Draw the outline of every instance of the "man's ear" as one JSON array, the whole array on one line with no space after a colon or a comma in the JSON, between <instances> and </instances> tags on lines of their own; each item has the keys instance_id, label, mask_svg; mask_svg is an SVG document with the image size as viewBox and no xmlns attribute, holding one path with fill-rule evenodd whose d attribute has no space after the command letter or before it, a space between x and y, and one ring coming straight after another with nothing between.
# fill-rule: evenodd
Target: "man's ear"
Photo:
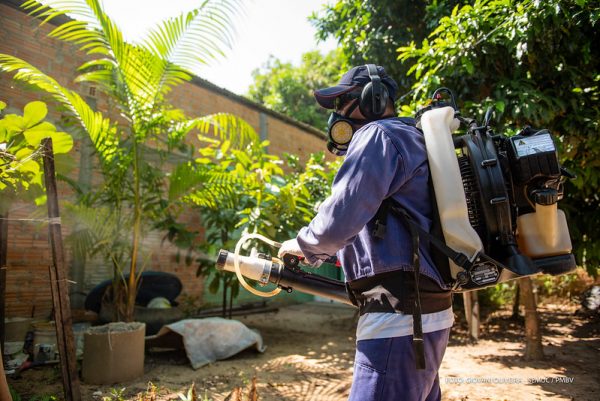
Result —
<instances>
[{"instance_id":1,"label":"man's ear","mask_svg":"<svg viewBox=\"0 0 600 401\"><path fill-rule=\"evenodd\" d=\"M396 116L397 114L396 108L394 103L395 102L391 101L387 103L386 109L384 114L385 116L389 116L391 115Z\"/></svg>"}]
</instances>

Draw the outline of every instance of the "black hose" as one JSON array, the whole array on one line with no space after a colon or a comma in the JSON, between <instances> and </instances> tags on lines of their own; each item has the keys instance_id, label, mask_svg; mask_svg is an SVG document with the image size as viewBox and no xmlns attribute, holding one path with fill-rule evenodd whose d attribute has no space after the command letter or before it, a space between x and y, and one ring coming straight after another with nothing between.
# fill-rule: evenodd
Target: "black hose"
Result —
<instances>
[{"instance_id":1,"label":"black hose","mask_svg":"<svg viewBox=\"0 0 600 401\"><path fill-rule=\"evenodd\" d=\"M311 273L298 269L291 269L282 265L281 269L274 269L271 273L269 281L276 284L284 290L290 292L293 290L334 300L345 304L352 305L347 293L345 284L341 281L328 278L317 274Z\"/></svg>"}]
</instances>

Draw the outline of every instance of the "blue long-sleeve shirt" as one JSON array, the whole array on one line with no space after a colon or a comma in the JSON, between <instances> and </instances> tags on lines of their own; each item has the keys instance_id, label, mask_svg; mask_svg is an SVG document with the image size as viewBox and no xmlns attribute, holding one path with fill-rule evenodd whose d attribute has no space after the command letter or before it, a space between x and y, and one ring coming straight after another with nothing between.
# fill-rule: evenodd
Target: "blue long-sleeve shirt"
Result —
<instances>
[{"instance_id":1,"label":"blue long-sleeve shirt","mask_svg":"<svg viewBox=\"0 0 600 401\"><path fill-rule=\"evenodd\" d=\"M320 207L318 212L309 225L301 229L297 237L298 243L308 261L313 264L336 253L342 264L347 282L384 272L398 270L412 270L412 240L407 228L395 215L389 213L385 238L381 239L373 235L375 215L384 199L391 197L404 207L419 225L429 231L431 223L432 208L428 185L429 174L424 139L422 133L414 127L413 119L399 118L390 118L369 123L357 131L353 137L344 160L334 180L331 194ZM420 253L421 273L435 280L443 286L438 272L434 267L426 247L421 246Z\"/></svg>"}]
</instances>

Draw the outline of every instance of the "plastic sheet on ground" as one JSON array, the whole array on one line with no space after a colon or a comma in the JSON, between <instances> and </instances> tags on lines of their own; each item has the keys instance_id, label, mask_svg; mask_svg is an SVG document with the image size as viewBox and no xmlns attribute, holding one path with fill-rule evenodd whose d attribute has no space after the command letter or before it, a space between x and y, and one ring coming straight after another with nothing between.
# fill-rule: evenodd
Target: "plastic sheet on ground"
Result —
<instances>
[{"instance_id":1,"label":"plastic sheet on ground","mask_svg":"<svg viewBox=\"0 0 600 401\"><path fill-rule=\"evenodd\" d=\"M162 327L158 333L149 339L160 341L161 337L166 337L176 333L181 337L188 358L193 368L197 369L212 362L228 358L248 348L254 347L257 351L262 352L266 349L261 336L257 331L250 329L239 321L215 317L199 319L186 319Z\"/></svg>"}]
</instances>

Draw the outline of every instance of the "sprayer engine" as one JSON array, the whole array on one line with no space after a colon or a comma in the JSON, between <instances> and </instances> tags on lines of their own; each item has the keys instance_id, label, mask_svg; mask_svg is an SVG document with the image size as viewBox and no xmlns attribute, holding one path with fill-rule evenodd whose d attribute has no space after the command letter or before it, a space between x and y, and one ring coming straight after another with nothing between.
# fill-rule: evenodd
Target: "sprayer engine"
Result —
<instances>
[{"instance_id":1,"label":"sprayer engine","mask_svg":"<svg viewBox=\"0 0 600 401\"><path fill-rule=\"evenodd\" d=\"M556 149L553 138L548 130L535 130L528 127L516 135L501 141L498 146L500 155L508 161L508 173L512 184L510 190L517 215L535 212L535 204L548 205L554 204L563 198L562 179L563 171L569 175L565 169L561 170Z\"/></svg>"}]
</instances>

